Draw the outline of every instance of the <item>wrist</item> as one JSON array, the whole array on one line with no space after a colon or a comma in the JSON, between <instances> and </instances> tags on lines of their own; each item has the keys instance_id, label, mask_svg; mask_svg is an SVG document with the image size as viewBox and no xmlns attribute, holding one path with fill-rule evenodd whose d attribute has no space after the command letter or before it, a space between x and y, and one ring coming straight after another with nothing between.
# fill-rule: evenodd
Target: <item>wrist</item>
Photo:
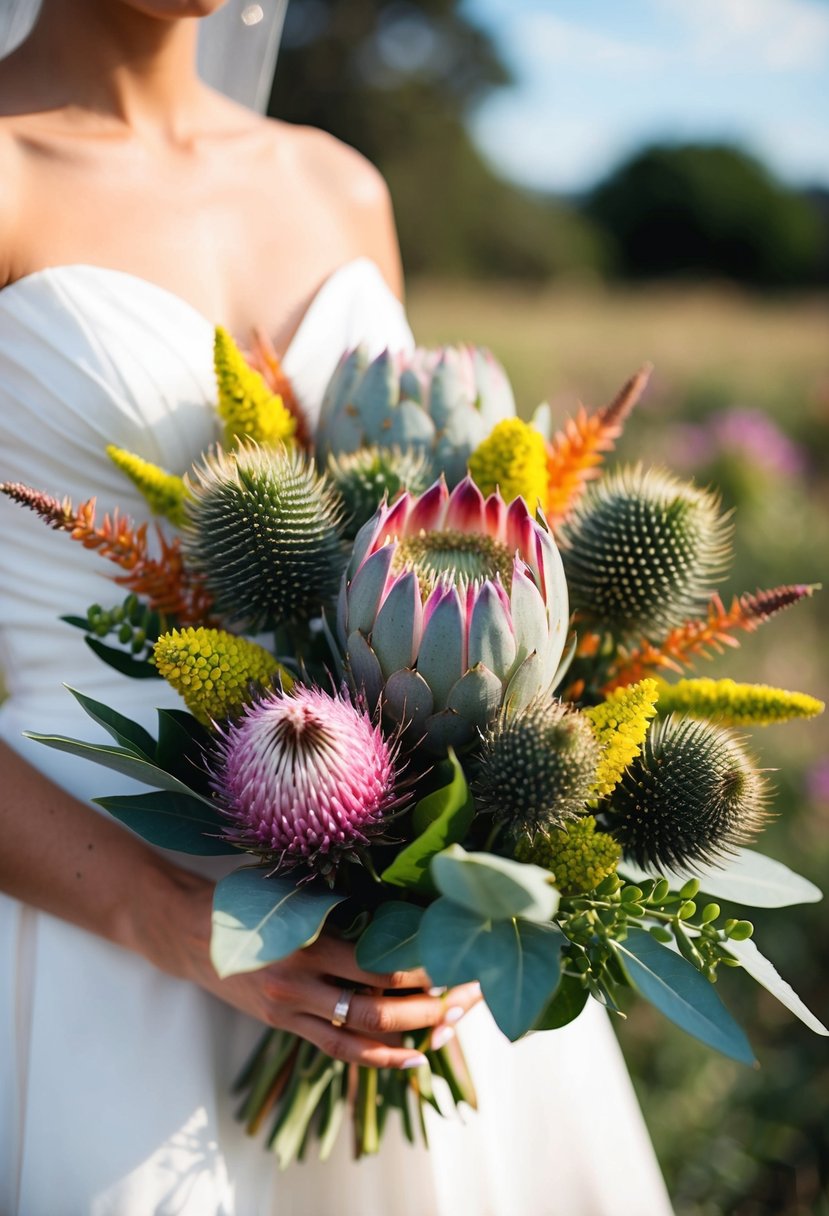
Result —
<instances>
[{"instance_id":1,"label":"wrist","mask_svg":"<svg viewBox=\"0 0 829 1216\"><path fill-rule=\"evenodd\" d=\"M178 978L197 980L203 961L208 960L213 886L208 880L167 862L162 857L151 857L136 878L120 929L119 943L139 954L156 967Z\"/></svg>"}]
</instances>

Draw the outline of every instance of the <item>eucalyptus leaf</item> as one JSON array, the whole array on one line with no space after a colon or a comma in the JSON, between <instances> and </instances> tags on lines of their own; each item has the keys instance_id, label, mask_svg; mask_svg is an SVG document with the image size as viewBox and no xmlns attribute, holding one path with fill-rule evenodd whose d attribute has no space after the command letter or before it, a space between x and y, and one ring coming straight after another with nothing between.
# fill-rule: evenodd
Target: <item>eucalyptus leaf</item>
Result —
<instances>
[{"instance_id":1,"label":"eucalyptus leaf","mask_svg":"<svg viewBox=\"0 0 829 1216\"><path fill-rule=\"evenodd\" d=\"M210 954L213 965L221 978L262 968L312 943L318 937L331 910L346 897L328 889L286 877L268 877L268 871L260 867L243 867L217 882L214 894Z\"/></svg>"},{"instance_id":2,"label":"eucalyptus leaf","mask_svg":"<svg viewBox=\"0 0 829 1216\"><path fill-rule=\"evenodd\" d=\"M779 974L771 962L760 951L752 938L744 941L729 940L726 948L741 964L744 970L814 1032L823 1036L829 1035L829 1030L808 1008L789 985Z\"/></svg>"},{"instance_id":3,"label":"eucalyptus leaf","mask_svg":"<svg viewBox=\"0 0 829 1216\"><path fill-rule=\"evenodd\" d=\"M25 731L24 736L49 747L74 755L113 770L138 782L156 788L186 795L200 800L212 808L212 802L173 776L133 751L108 745L96 744L61 736L55 736Z\"/></svg>"},{"instance_id":4,"label":"eucalyptus leaf","mask_svg":"<svg viewBox=\"0 0 829 1216\"><path fill-rule=\"evenodd\" d=\"M146 729L107 705L83 694L69 685L64 685L88 716L99 725L123 748L134 751L148 760L155 762L156 742Z\"/></svg>"},{"instance_id":5,"label":"eucalyptus leaf","mask_svg":"<svg viewBox=\"0 0 829 1216\"><path fill-rule=\"evenodd\" d=\"M540 923L549 922L557 909L560 897L550 872L540 867L485 853L468 853L456 843L433 859L431 871L433 881L442 895L470 911L494 919L510 919L517 916Z\"/></svg>"},{"instance_id":6,"label":"eucalyptus leaf","mask_svg":"<svg viewBox=\"0 0 829 1216\"><path fill-rule=\"evenodd\" d=\"M420 815L421 821L427 820L428 824L418 837L402 851L381 875L382 880L393 885L429 893L434 891L429 869L433 857L450 845L465 838L474 817L474 801L469 791L463 770L454 753L450 748L449 759L453 769L453 776L448 785L428 796L422 803L429 803L427 810ZM416 823L418 814L419 804L414 813Z\"/></svg>"},{"instance_id":7,"label":"eucalyptus leaf","mask_svg":"<svg viewBox=\"0 0 829 1216\"><path fill-rule=\"evenodd\" d=\"M166 791L147 791L134 795L96 798L92 800L152 845L190 854L208 856L239 854L239 850L220 835L224 821L201 800L192 796Z\"/></svg>"},{"instance_id":8,"label":"eucalyptus leaf","mask_svg":"<svg viewBox=\"0 0 829 1216\"><path fill-rule=\"evenodd\" d=\"M659 942L643 929L631 928L625 941L613 943L625 971L634 987L667 1017L685 1031L708 1045L739 1062L751 1065L755 1062L752 1050L745 1034L722 1003L713 986L685 959Z\"/></svg>"},{"instance_id":9,"label":"eucalyptus leaf","mask_svg":"<svg viewBox=\"0 0 829 1216\"><path fill-rule=\"evenodd\" d=\"M154 664L146 659L137 659L128 651L108 645L93 636L88 635L84 639L87 645L96 655L101 660L120 673L130 678L143 679L161 679L160 674Z\"/></svg>"},{"instance_id":10,"label":"eucalyptus leaf","mask_svg":"<svg viewBox=\"0 0 829 1216\"><path fill-rule=\"evenodd\" d=\"M371 922L358 941L356 949L357 963L365 970L380 973L402 970L411 970L421 966L417 936L424 910L416 905L399 901L389 901L378 908Z\"/></svg>"},{"instance_id":11,"label":"eucalyptus leaf","mask_svg":"<svg viewBox=\"0 0 829 1216\"><path fill-rule=\"evenodd\" d=\"M530 1030L541 1015L558 984L560 975L560 949L565 940L556 926L519 919L494 921L476 914L442 897L434 902L424 913L418 936L418 944L423 965L435 984L448 987L475 980L480 982L484 998L498 1026L513 1042Z\"/></svg>"},{"instance_id":12,"label":"eucalyptus leaf","mask_svg":"<svg viewBox=\"0 0 829 1216\"><path fill-rule=\"evenodd\" d=\"M703 893L750 907L780 907L819 901L822 897L821 891L807 879L795 873L781 862L753 850L738 849L735 856L717 865L704 867L680 873L660 869L659 873L671 882L672 887L677 890L690 878L698 877ZM626 859L620 866L623 873L635 881L654 876L656 872L642 869Z\"/></svg>"},{"instance_id":13,"label":"eucalyptus leaf","mask_svg":"<svg viewBox=\"0 0 829 1216\"><path fill-rule=\"evenodd\" d=\"M542 1031L558 1029L570 1023L581 1013L589 997L588 988L574 976L564 975L551 1000L533 1026L533 1030Z\"/></svg>"},{"instance_id":14,"label":"eucalyptus leaf","mask_svg":"<svg viewBox=\"0 0 829 1216\"><path fill-rule=\"evenodd\" d=\"M158 765L200 793L207 794L209 790L208 777L204 767L204 752L210 747L211 737L207 729L186 711L178 709L159 709L157 710L158 720L158 738L156 760Z\"/></svg>"}]
</instances>

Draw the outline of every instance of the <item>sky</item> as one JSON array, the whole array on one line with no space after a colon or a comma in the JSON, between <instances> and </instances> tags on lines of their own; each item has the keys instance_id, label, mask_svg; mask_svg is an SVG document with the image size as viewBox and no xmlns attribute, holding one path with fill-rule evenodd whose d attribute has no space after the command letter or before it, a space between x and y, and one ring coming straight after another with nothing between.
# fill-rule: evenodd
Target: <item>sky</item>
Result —
<instances>
[{"instance_id":1,"label":"sky","mask_svg":"<svg viewBox=\"0 0 829 1216\"><path fill-rule=\"evenodd\" d=\"M492 34L517 83L488 97L473 119L472 132L479 147L500 173L530 187L564 193L584 191L643 143L654 141L732 141L759 155L783 179L795 185L829 185L829 0L465 0L466 13Z\"/></svg>"}]
</instances>

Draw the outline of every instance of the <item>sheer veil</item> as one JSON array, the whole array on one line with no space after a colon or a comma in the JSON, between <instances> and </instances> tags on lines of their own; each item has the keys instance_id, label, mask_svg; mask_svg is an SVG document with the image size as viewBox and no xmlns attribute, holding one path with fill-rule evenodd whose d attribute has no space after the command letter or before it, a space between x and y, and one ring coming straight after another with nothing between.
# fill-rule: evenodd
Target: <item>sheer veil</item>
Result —
<instances>
[{"instance_id":1,"label":"sheer veil","mask_svg":"<svg viewBox=\"0 0 829 1216\"><path fill-rule=\"evenodd\" d=\"M206 82L239 102L261 112L265 111L269 98L284 18L288 0L229 0L221 9L201 22L199 34L199 72ZM34 24L41 0L0 0L0 60L20 43Z\"/></svg>"}]
</instances>

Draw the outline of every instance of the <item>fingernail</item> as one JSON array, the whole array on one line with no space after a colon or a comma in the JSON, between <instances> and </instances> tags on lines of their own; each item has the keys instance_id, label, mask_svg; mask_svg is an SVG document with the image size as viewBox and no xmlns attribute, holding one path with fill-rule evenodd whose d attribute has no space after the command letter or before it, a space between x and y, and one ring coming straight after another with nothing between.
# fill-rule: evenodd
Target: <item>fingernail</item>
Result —
<instances>
[{"instance_id":1,"label":"fingernail","mask_svg":"<svg viewBox=\"0 0 829 1216\"><path fill-rule=\"evenodd\" d=\"M454 1037L455 1032L451 1025L441 1025L434 1030L431 1039L431 1045L434 1050L438 1050Z\"/></svg>"},{"instance_id":2,"label":"fingernail","mask_svg":"<svg viewBox=\"0 0 829 1216\"><path fill-rule=\"evenodd\" d=\"M428 1065L428 1061L425 1055L419 1053L407 1058L400 1066L403 1069L413 1068Z\"/></svg>"},{"instance_id":3,"label":"fingernail","mask_svg":"<svg viewBox=\"0 0 829 1216\"><path fill-rule=\"evenodd\" d=\"M452 1026L459 1022L464 1015L465 1011L463 1007L455 1006L448 1009L443 1016L443 1023Z\"/></svg>"},{"instance_id":4,"label":"fingernail","mask_svg":"<svg viewBox=\"0 0 829 1216\"><path fill-rule=\"evenodd\" d=\"M443 987L433 987L428 990L428 995L435 997L441 997L446 993L447 989L444 985Z\"/></svg>"}]
</instances>

